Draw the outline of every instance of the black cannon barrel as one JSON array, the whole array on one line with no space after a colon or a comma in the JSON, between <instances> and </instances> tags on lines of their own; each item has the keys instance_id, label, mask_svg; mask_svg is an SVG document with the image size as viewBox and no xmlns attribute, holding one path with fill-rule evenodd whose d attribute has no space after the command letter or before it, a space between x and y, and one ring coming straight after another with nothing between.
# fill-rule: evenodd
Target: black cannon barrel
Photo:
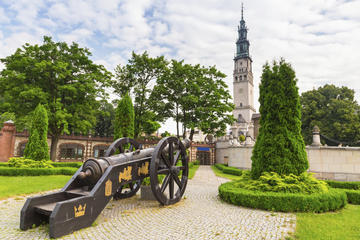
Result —
<instances>
[{"instance_id":1,"label":"black cannon barrel","mask_svg":"<svg viewBox=\"0 0 360 240\"><path fill-rule=\"evenodd\" d=\"M139 149L133 152L125 153L118 154L107 157L95 158L91 158L86 161L83 165L82 170L78 176L79 179L86 182L87 184L94 185L99 180L106 170L110 165L116 165L141 159L147 159L145 158L151 159L155 148L146 148L148 149L139 150ZM180 142L184 145L186 149L190 147L190 140L185 139ZM166 148L162 151L167 152L167 148ZM175 145L174 148L176 149L179 147Z\"/></svg>"}]
</instances>

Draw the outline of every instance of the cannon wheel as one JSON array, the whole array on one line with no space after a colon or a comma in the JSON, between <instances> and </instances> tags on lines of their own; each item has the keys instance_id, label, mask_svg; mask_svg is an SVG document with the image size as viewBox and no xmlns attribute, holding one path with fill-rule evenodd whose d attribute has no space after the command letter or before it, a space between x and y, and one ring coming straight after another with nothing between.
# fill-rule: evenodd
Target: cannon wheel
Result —
<instances>
[{"instance_id":1,"label":"cannon wheel","mask_svg":"<svg viewBox=\"0 0 360 240\"><path fill-rule=\"evenodd\" d=\"M132 152L138 149L141 149L141 144L140 144L133 139L129 138L120 138L113 142L107 150L104 157L108 157L115 154L117 149L119 153ZM140 188L141 182L141 180L139 180L128 183L128 187L126 189L124 186L120 186L117 190L113 197L115 200L118 200L131 197L135 195Z\"/></svg>"},{"instance_id":2,"label":"cannon wheel","mask_svg":"<svg viewBox=\"0 0 360 240\"><path fill-rule=\"evenodd\" d=\"M156 147L153 154L150 165L150 178L151 188L154 195L159 202L164 205L168 205L173 204L179 201L183 195L186 188L188 177L188 160L185 147L180 140L175 137L168 137L161 140ZM159 183L158 175L164 175L163 183ZM166 190L168 187L168 195ZM179 165L180 161L182 165Z\"/></svg>"}]
</instances>

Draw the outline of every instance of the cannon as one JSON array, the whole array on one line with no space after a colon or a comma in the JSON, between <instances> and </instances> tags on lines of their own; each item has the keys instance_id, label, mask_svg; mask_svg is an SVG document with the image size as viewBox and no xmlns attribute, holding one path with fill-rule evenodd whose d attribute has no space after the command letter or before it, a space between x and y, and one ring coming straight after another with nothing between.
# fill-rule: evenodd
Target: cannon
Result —
<instances>
[{"instance_id":1,"label":"cannon","mask_svg":"<svg viewBox=\"0 0 360 240\"><path fill-rule=\"evenodd\" d=\"M188 158L186 150L190 145L190 141L186 139L182 141L175 137L163 138L154 148L141 149L141 145L131 138L121 138L112 143L106 152L104 157L87 159L83 164L60 191L40 196L28 197L21 211L20 222L20 229L25 230L41 224L45 222L49 222L49 234L51 238L56 238L91 225L112 198L117 200L133 196L139 189L143 179L149 176L152 191L156 199L163 205L169 205L178 202L182 197L186 188L188 177Z\"/></svg>"}]
</instances>

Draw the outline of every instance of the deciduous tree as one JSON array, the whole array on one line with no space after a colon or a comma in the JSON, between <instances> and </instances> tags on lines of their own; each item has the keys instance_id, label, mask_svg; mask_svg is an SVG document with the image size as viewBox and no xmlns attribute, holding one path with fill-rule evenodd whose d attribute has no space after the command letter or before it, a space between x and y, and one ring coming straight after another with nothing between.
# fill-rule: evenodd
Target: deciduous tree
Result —
<instances>
[{"instance_id":1,"label":"deciduous tree","mask_svg":"<svg viewBox=\"0 0 360 240\"><path fill-rule=\"evenodd\" d=\"M334 140L321 139L329 145L337 145L341 142L347 144L352 143L355 145L360 138L360 107L354 99L354 90L344 87L336 87L335 85L328 85L302 93L301 99L302 111L302 133L307 144L312 144L312 130L315 125L319 126L321 133Z\"/></svg>"},{"instance_id":2,"label":"deciduous tree","mask_svg":"<svg viewBox=\"0 0 360 240\"><path fill-rule=\"evenodd\" d=\"M96 122L96 110L99 106L97 99L105 96L104 88L110 83L111 74L101 65L94 64L90 58L91 54L88 49L79 47L78 43L73 43L69 46L66 42L55 42L49 37L45 36L42 45L34 45L26 44L21 48L17 49L15 53L1 60L5 67L1 72L0 77L0 95L9 108L9 111L15 113L17 119L24 119L40 102L44 105L48 112L49 122L49 133L52 139L51 148L51 159L56 160L56 148L60 135L64 133L68 133L68 127L70 124L74 131L86 134L93 128Z\"/></svg>"},{"instance_id":3,"label":"deciduous tree","mask_svg":"<svg viewBox=\"0 0 360 240\"><path fill-rule=\"evenodd\" d=\"M114 126L114 140L124 137L134 138L134 109L131 98L130 97L127 93L125 93L122 98L119 102L117 107L116 110Z\"/></svg>"}]
</instances>

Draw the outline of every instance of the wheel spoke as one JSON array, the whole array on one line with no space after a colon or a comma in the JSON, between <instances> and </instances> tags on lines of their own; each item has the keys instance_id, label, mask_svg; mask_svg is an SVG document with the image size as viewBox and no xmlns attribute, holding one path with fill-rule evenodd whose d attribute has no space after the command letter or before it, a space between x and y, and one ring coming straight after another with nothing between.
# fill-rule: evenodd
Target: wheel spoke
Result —
<instances>
[{"instance_id":1,"label":"wheel spoke","mask_svg":"<svg viewBox=\"0 0 360 240\"><path fill-rule=\"evenodd\" d=\"M134 189L134 185L132 181L130 184L129 182L129 186L132 191Z\"/></svg>"},{"instance_id":2,"label":"wheel spoke","mask_svg":"<svg viewBox=\"0 0 360 240\"><path fill-rule=\"evenodd\" d=\"M167 158L164 154L165 153L161 153L161 157L166 165L168 167L166 168L171 168L171 164L170 164L168 159Z\"/></svg>"},{"instance_id":3,"label":"wheel spoke","mask_svg":"<svg viewBox=\"0 0 360 240\"><path fill-rule=\"evenodd\" d=\"M133 152L133 149L134 147L131 143L129 150L131 152Z\"/></svg>"},{"instance_id":4,"label":"wheel spoke","mask_svg":"<svg viewBox=\"0 0 360 240\"><path fill-rule=\"evenodd\" d=\"M173 176L173 178L180 189L182 188L182 186L181 181L180 181L178 176L176 174L172 174Z\"/></svg>"},{"instance_id":5,"label":"wheel spoke","mask_svg":"<svg viewBox=\"0 0 360 240\"><path fill-rule=\"evenodd\" d=\"M178 162L181 151L179 149L176 153L175 157L174 158L174 164L176 167L177 162Z\"/></svg>"},{"instance_id":6,"label":"wheel spoke","mask_svg":"<svg viewBox=\"0 0 360 240\"><path fill-rule=\"evenodd\" d=\"M170 170L167 168L163 168L165 169L160 169L158 170L158 174L166 174L170 173Z\"/></svg>"},{"instance_id":7,"label":"wheel spoke","mask_svg":"<svg viewBox=\"0 0 360 240\"><path fill-rule=\"evenodd\" d=\"M162 193L164 192L168 184L169 184L170 174L169 174L165 177L160 190Z\"/></svg>"},{"instance_id":8,"label":"wheel spoke","mask_svg":"<svg viewBox=\"0 0 360 240\"><path fill-rule=\"evenodd\" d=\"M173 199L174 195L174 181L173 177L170 177L169 188L169 198L172 199Z\"/></svg>"},{"instance_id":9,"label":"wheel spoke","mask_svg":"<svg viewBox=\"0 0 360 240\"><path fill-rule=\"evenodd\" d=\"M173 144L171 141L169 144L168 154L169 152L169 160L172 167L174 164L174 151Z\"/></svg>"}]
</instances>

